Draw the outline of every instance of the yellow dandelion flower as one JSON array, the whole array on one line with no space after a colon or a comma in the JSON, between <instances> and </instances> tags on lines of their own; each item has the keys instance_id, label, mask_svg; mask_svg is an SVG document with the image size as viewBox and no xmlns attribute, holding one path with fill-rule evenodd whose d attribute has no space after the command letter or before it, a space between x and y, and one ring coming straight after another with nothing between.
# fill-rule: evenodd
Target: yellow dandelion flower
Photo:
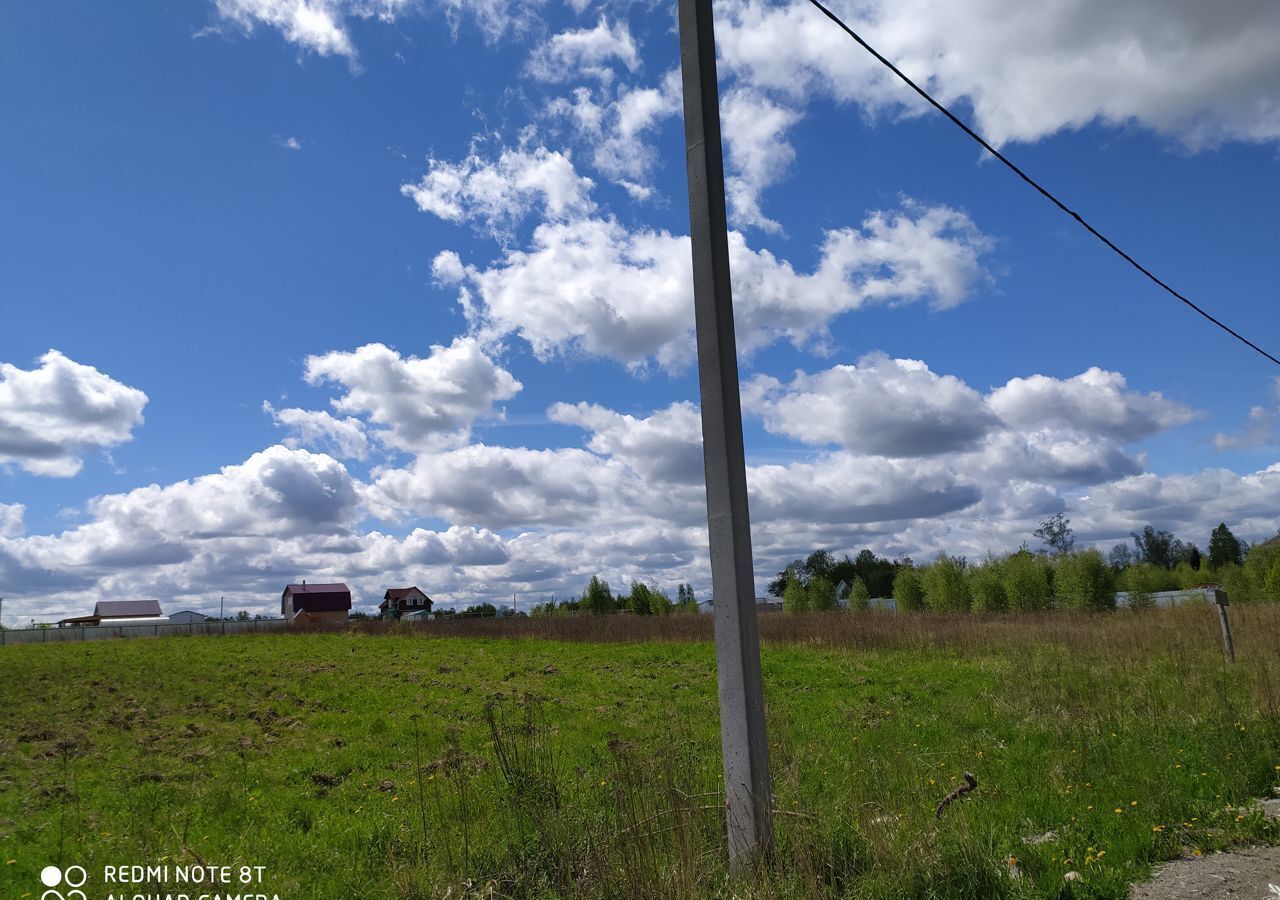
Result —
<instances>
[{"instance_id":1,"label":"yellow dandelion flower","mask_svg":"<svg viewBox=\"0 0 1280 900\"><path fill-rule=\"evenodd\" d=\"M1151 828L1153 832L1161 833L1165 830L1165 826L1161 825L1155 825Z\"/></svg>"},{"instance_id":2,"label":"yellow dandelion flower","mask_svg":"<svg viewBox=\"0 0 1280 900\"><path fill-rule=\"evenodd\" d=\"M1114 809L1114 813L1117 814L1123 814L1124 810L1122 808L1118 807Z\"/></svg>"},{"instance_id":3,"label":"yellow dandelion flower","mask_svg":"<svg viewBox=\"0 0 1280 900\"><path fill-rule=\"evenodd\" d=\"M1131 801L1130 806L1132 807L1136 807L1139 803L1135 800L1136 801Z\"/></svg>"}]
</instances>

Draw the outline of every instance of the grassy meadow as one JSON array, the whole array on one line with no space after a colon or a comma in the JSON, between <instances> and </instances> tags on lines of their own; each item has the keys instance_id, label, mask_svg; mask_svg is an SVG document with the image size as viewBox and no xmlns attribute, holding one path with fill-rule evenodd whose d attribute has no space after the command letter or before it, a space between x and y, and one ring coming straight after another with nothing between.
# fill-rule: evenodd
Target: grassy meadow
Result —
<instances>
[{"instance_id":1,"label":"grassy meadow","mask_svg":"<svg viewBox=\"0 0 1280 900\"><path fill-rule=\"evenodd\" d=\"M1280 842L1280 826L1246 807L1280 783L1280 606L1232 607L1238 663L1223 661L1215 609L1200 607L1132 613L1003 616L858 613L763 616L761 630L777 816L775 855L749 878L730 880L725 866L714 660L708 617L613 617L440 623L345 632L145 639L7 647L0 656L0 896L39 897L41 867L78 863L96 879L106 864L265 865L264 890L285 900L318 898L583 897L1119 898L1158 861L1244 842ZM979 788L934 819L935 806L969 771Z\"/></svg>"}]
</instances>

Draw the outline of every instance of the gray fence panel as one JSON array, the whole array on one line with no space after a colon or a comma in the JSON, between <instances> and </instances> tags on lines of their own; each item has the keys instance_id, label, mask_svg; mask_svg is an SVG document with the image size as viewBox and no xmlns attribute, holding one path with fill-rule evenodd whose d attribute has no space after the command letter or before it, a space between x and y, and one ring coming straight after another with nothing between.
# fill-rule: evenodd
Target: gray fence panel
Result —
<instances>
[{"instance_id":1,"label":"gray fence panel","mask_svg":"<svg viewBox=\"0 0 1280 900\"><path fill-rule=\"evenodd\" d=\"M255 632L267 632L284 630L288 624L283 618L241 621L193 623L142 624L127 626L74 626L58 628L7 629L0 632L0 646L36 643L53 643L67 641L77 641L179 635L196 635L215 636Z\"/></svg>"}]
</instances>

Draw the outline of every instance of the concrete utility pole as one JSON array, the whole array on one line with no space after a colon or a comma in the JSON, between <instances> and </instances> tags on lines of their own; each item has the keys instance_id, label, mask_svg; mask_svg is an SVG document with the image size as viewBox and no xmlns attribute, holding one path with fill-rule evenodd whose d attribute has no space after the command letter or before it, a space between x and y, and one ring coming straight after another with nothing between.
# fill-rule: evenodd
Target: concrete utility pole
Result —
<instances>
[{"instance_id":1,"label":"concrete utility pole","mask_svg":"<svg viewBox=\"0 0 1280 900\"><path fill-rule=\"evenodd\" d=\"M730 866L739 872L772 847L772 803L760 665L738 373L728 254L726 211L711 0L678 0L691 232L695 313L715 630Z\"/></svg>"}]
</instances>

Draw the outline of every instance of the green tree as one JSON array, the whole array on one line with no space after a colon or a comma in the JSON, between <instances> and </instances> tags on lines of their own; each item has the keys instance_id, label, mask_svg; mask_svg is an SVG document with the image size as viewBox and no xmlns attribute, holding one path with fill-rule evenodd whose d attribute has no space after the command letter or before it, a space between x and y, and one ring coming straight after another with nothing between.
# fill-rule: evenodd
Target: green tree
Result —
<instances>
[{"instance_id":1,"label":"green tree","mask_svg":"<svg viewBox=\"0 0 1280 900\"><path fill-rule=\"evenodd\" d=\"M1064 555L1070 553L1074 544L1074 534L1069 524L1070 520L1061 513L1057 513L1042 522L1034 532L1034 536L1042 540L1055 555Z\"/></svg>"},{"instance_id":2,"label":"green tree","mask_svg":"<svg viewBox=\"0 0 1280 900\"><path fill-rule=\"evenodd\" d=\"M784 611L794 613L806 612L809 608L809 599L807 590L798 579L788 578L782 597Z\"/></svg>"},{"instance_id":3,"label":"green tree","mask_svg":"<svg viewBox=\"0 0 1280 900\"><path fill-rule=\"evenodd\" d=\"M1225 523L1221 523L1212 530L1209 546L1209 562L1210 568L1217 570L1229 564L1240 565L1243 560L1243 552L1239 541Z\"/></svg>"},{"instance_id":4,"label":"green tree","mask_svg":"<svg viewBox=\"0 0 1280 900\"><path fill-rule=\"evenodd\" d=\"M1005 588L1003 568L999 560L990 557L981 564L969 569L969 584L972 601L972 608L977 611L1001 611L1007 608L1008 600Z\"/></svg>"},{"instance_id":5,"label":"green tree","mask_svg":"<svg viewBox=\"0 0 1280 900\"><path fill-rule=\"evenodd\" d=\"M1273 561L1264 582L1264 598L1269 602L1280 602L1280 556L1277 556Z\"/></svg>"},{"instance_id":6,"label":"green tree","mask_svg":"<svg viewBox=\"0 0 1280 900\"><path fill-rule=\"evenodd\" d=\"M1122 543L1112 547L1108 556L1108 561L1113 570L1118 573L1124 570L1135 562L1134 553L1127 543Z\"/></svg>"},{"instance_id":7,"label":"green tree","mask_svg":"<svg viewBox=\"0 0 1280 900\"><path fill-rule=\"evenodd\" d=\"M770 595L782 598L788 583L792 581L799 581L803 587L804 581L804 562L800 560L795 560L782 570L770 584L767 590Z\"/></svg>"},{"instance_id":8,"label":"green tree","mask_svg":"<svg viewBox=\"0 0 1280 900\"><path fill-rule=\"evenodd\" d=\"M1115 603L1114 588L1114 574L1099 551L1094 548L1062 557L1060 562L1055 580L1055 591L1063 607L1075 610L1098 610L1114 608Z\"/></svg>"},{"instance_id":9,"label":"green tree","mask_svg":"<svg viewBox=\"0 0 1280 900\"><path fill-rule=\"evenodd\" d=\"M631 583L630 592L626 601L626 608L635 615L648 615L652 613L652 592L648 586L634 579Z\"/></svg>"},{"instance_id":10,"label":"green tree","mask_svg":"<svg viewBox=\"0 0 1280 900\"><path fill-rule=\"evenodd\" d=\"M925 602L929 609L937 611L964 611L969 609L971 601L963 560L940 553L936 560L923 571Z\"/></svg>"},{"instance_id":11,"label":"green tree","mask_svg":"<svg viewBox=\"0 0 1280 900\"><path fill-rule=\"evenodd\" d=\"M1261 599L1262 591L1262 586L1257 583L1252 573L1243 566L1229 563L1217 570L1216 576L1227 594L1231 604L1247 604L1257 602Z\"/></svg>"},{"instance_id":12,"label":"green tree","mask_svg":"<svg viewBox=\"0 0 1280 900\"><path fill-rule=\"evenodd\" d=\"M893 599L898 610L907 611L917 611L925 609L925 596L924 583L919 570L908 564L898 568L896 572L893 587Z\"/></svg>"},{"instance_id":13,"label":"green tree","mask_svg":"<svg viewBox=\"0 0 1280 900\"><path fill-rule=\"evenodd\" d=\"M1149 609L1155 606L1154 594L1166 589L1169 572L1149 563L1139 563L1128 568L1118 576L1116 587L1127 592L1129 608L1136 611Z\"/></svg>"},{"instance_id":14,"label":"green tree","mask_svg":"<svg viewBox=\"0 0 1280 900\"><path fill-rule=\"evenodd\" d=\"M1048 566L1043 559L1024 549L1007 557L1003 563L1004 586L1008 608L1019 611L1032 611L1045 609L1050 606L1052 597Z\"/></svg>"},{"instance_id":15,"label":"green tree","mask_svg":"<svg viewBox=\"0 0 1280 900\"><path fill-rule=\"evenodd\" d=\"M593 574L580 602L580 608L592 614L602 614L610 612L615 609L614 599L608 583Z\"/></svg>"},{"instance_id":16,"label":"green tree","mask_svg":"<svg viewBox=\"0 0 1280 900\"><path fill-rule=\"evenodd\" d=\"M1178 562L1171 574L1177 589L1183 590L1195 587L1204 582L1206 576L1194 568L1189 559Z\"/></svg>"},{"instance_id":17,"label":"green tree","mask_svg":"<svg viewBox=\"0 0 1280 900\"><path fill-rule=\"evenodd\" d=\"M870 592L868 587L861 577L854 576L850 589L848 601L850 610L865 610L869 608Z\"/></svg>"},{"instance_id":18,"label":"green tree","mask_svg":"<svg viewBox=\"0 0 1280 900\"><path fill-rule=\"evenodd\" d=\"M822 577L834 582L833 571L837 564L835 557L829 550L819 549L810 554L803 564L803 574L806 585L815 578Z\"/></svg>"},{"instance_id":19,"label":"green tree","mask_svg":"<svg viewBox=\"0 0 1280 900\"><path fill-rule=\"evenodd\" d=\"M652 615L665 616L670 615L673 611L674 606L669 596L663 591L651 590L650 597L650 607Z\"/></svg>"},{"instance_id":20,"label":"green tree","mask_svg":"<svg viewBox=\"0 0 1280 900\"><path fill-rule=\"evenodd\" d=\"M857 556L852 565L853 576L863 580L871 597L887 597L892 595L895 566L889 559L877 557L872 551L864 549Z\"/></svg>"},{"instance_id":21,"label":"green tree","mask_svg":"<svg viewBox=\"0 0 1280 900\"><path fill-rule=\"evenodd\" d=\"M1171 532L1156 529L1149 525L1144 527L1141 533L1131 533L1137 550L1138 559L1171 570L1186 552L1186 547Z\"/></svg>"},{"instance_id":22,"label":"green tree","mask_svg":"<svg viewBox=\"0 0 1280 900\"><path fill-rule=\"evenodd\" d=\"M677 596L676 611L683 613L694 613L698 612L697 602L691 585L687 584L678 584Z\"/></svg>"},{"instance_id":23,"label":"green tree","mask_svg":"<svg viewBox=\"0 0 1280 900\"><path fill-rule=\"evenodd\" d=\"M822 575L815 575L809 581L806 591L808 599L808 609L816 611L827 611L836 608L836 594L835 585L826 577Z\"/></svg>"}]
</instances>

